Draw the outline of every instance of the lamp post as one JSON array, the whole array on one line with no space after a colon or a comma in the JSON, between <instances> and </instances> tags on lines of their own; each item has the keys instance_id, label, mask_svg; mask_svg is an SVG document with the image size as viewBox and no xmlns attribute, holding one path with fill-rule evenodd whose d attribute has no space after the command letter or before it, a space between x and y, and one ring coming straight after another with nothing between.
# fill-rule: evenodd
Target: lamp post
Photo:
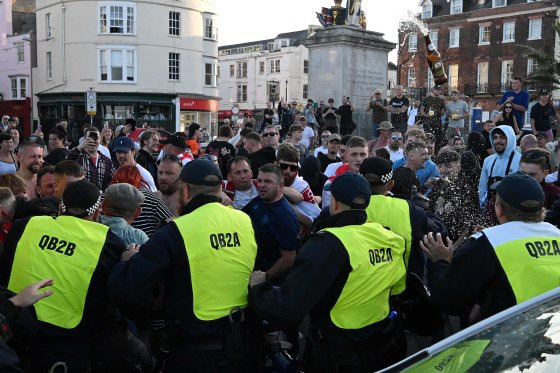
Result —
<instances>
[{"instance_id":1,"label":"lamp post","mask_svg":"<svg viewBox=\"0 0 560 373\"><path fill-rule=\"evenodd\" d=\"M269 83L271 89L272 97L272 103L273 109L275 108L275 104L276 90L279 84L279 81L276 79L272 79Z\"/></svg>"},{"instance_id":2,"label":"lamp post","mask_svg":"<svg viewBox=\"0 0 560 373\"><path fill-rule=\"evenodd\" d=\"M288 93L288 80L286 80L285 83L286 83L285 90L285 98L286 102L289 102Z\"/></svg>"}]
</instances>

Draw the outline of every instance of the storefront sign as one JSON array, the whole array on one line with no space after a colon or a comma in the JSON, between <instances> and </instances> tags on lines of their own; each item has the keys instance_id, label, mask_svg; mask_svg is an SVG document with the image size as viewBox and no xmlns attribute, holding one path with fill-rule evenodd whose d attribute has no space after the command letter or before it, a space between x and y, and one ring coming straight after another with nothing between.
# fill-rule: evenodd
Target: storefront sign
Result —
<instances>
[{"instance_id":1,"label":"storefront sign","mask_svg":"<svg viewBox=\"0 0 560 373\"><path fill-rule=\"evenodd\" d=\"M216 100L201 99L193 98L180 98L180 110L195 111L207 111L216 112L218 108L218 101Z\"/></svg>"}]
</instances>

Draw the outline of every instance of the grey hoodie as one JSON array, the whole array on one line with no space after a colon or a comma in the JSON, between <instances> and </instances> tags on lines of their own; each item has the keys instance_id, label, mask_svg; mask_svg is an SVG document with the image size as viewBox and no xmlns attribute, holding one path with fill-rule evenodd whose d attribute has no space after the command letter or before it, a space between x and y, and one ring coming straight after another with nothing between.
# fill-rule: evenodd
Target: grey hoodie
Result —
<instances>
[{"instance_id":1,"label":"grey hoodie","mask_svg":"<svg viewBox=\"0 0 560 373\"><path fill-rule=\"evenodd\" d=\"M493 140L493 134L497 129L501 129L507 136L507 142L505 150L502 154L495 153L487 157L484 161L482 168L479 186L479 201L482 208L487 202L488 188L488 180L492 177L505 177L507 174L517 172L519 168L521 158L521 154L515 150L516 142L515 134L512 128L506 125L500 125L490 131L490 137L493 149L494 147ZM506 168L509 162L512 153L514 154L509 168L506 173Z\"/></svg>"}]
</instances>

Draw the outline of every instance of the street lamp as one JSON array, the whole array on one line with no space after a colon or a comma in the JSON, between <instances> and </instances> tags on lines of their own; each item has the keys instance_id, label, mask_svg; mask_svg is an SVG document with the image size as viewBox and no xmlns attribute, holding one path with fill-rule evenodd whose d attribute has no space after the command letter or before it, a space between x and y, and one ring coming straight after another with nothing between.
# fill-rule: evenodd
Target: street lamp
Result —
<instances>
[{"instance_id":1,"label":"street lamp","mask_svg":"<svg viewBox=\"0 0 560 373\"><path fill-rule=\"evenodd\" d=\"M273 110L275 107L275 102L276 90L280 82L276 79L272 79L269 83L272 95L272 102Z\"/></svg>"}]
</instances>

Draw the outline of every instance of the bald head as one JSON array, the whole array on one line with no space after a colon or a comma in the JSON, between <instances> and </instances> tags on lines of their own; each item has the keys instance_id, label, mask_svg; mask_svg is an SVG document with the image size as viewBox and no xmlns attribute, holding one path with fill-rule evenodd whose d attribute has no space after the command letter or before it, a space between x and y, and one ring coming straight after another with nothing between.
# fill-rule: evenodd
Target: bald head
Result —
<instances>
[{"instance_id":1,"label":"bald head","mask_svg":"<svg viewBox=\"0 0 560 373\"><path fill-rule=\"evenodd\" d=\"M530 134L523 137L520 142L520 147L522 152L524 152L530 149L535 148L539 145L538 144L536 136Z\"/></svg>"}]
</instances>

